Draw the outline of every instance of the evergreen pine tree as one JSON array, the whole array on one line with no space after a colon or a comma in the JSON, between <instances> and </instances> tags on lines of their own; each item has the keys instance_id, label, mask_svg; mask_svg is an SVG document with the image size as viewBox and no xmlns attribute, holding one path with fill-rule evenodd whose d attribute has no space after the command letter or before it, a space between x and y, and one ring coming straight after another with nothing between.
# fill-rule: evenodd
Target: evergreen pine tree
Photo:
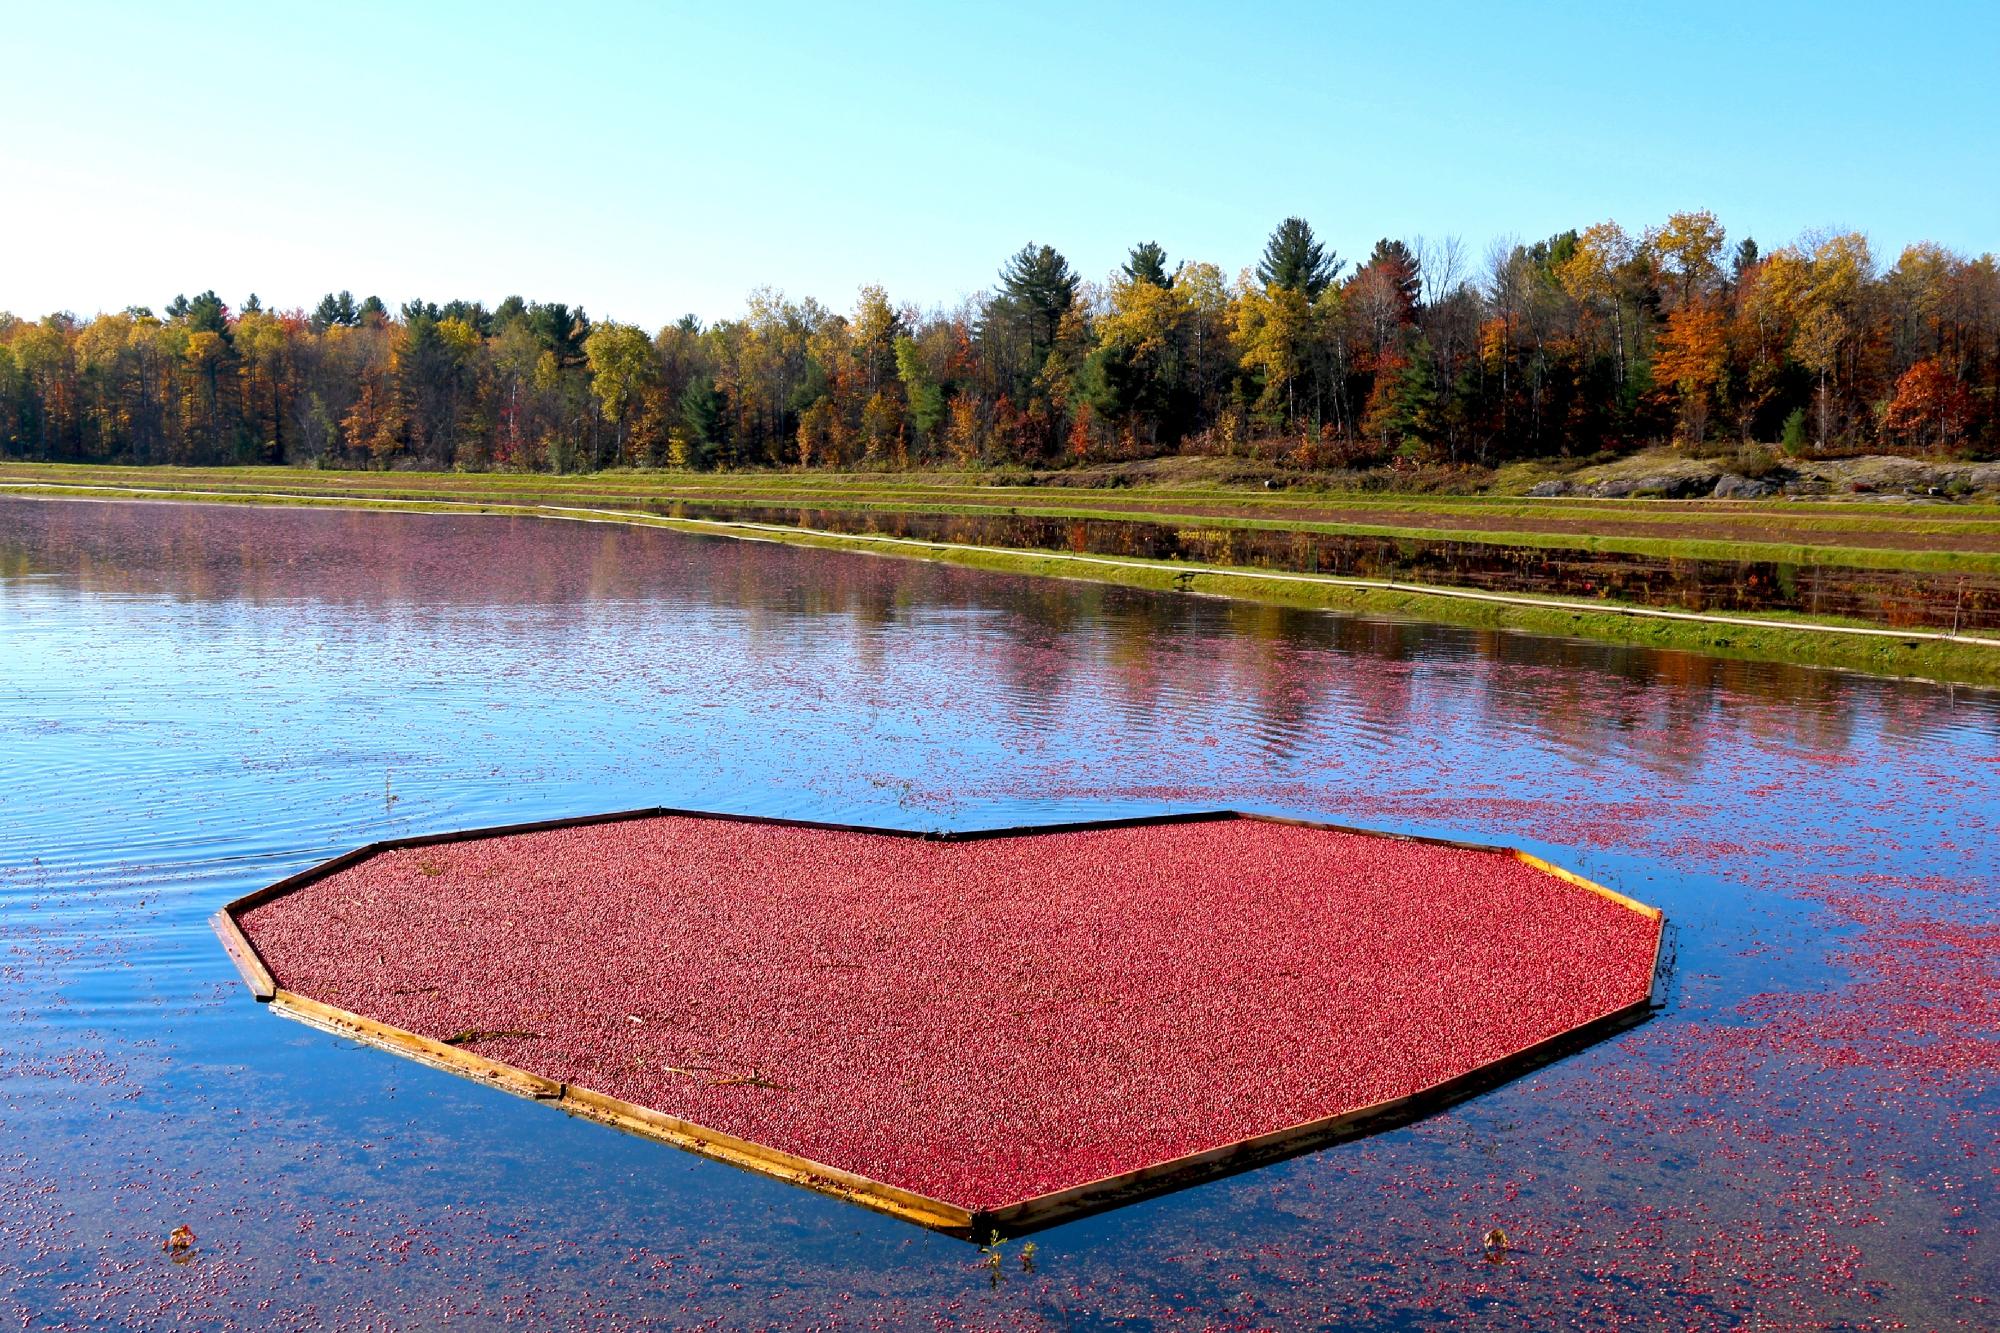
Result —
<instances>
[{"instance_id":1,"label":"evergreen pine tree","mask_svg":"<svg viewBox=\"0 0 2000 1333\"><path fill-rule=\"evenodd\" d=\"M1038 354L1053 346L1062 316L1069 310L1079 286L1079 279L1070 269L1064 257L1051 247L1030 242L1000 271L1003 299L1027 319L1033 332L1033 346Z\"/></svg>"},{"instance_id":2,"label":"evergreen pine tree","mask_svg":"<svg viewBox=\"0 0 2000 1333\"><path fill-rule=\"evenodd\" d=\"M1133 247L1121 270L1133 281L1142 281L1164 289L1172 286L1172 279L1167 267L1167 255L1163 248L1155 242L1149 240Z\"/></svg>"},{"instance_id":3,"label":"evergreen pine tree","mask_svg":"<svg viewBox=\"0 0 2000 1333\"><path fill-rule=\"evenodd\" d=\"M1303 218L1291 217L1282 221L1270 236L1255 274L1269 287L1299 291L1310 300L1318 299L1345 265L1335 255L1327 253L1315 238L1311 226Z\"/></svg>"}]
</instances>

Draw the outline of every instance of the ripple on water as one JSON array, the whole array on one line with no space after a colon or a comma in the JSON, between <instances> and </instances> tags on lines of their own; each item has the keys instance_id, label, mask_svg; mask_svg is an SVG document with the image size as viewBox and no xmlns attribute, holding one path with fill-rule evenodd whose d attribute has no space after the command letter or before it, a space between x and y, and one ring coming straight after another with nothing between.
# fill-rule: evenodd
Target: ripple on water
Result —
<instances>
[{"instance_id":1,"label":"ripple on water","mask_svg":"<svg viewBox=\"0 0 2000 1333\"><path fill-rule=\"evenodd\" d=\"M428 516L0 500L0 570L0 637L0 1313L36 1327L425 1325L438 1322L864 1324L1434 1327L1475 1317L1489 1326L1990 1326L1996 1102L1994 827L2000 806L2000 698L1995 693L1266 607L608 527ZM618 1135L272 1018L246 1001L203 921L219 903L359 843L386 836L659 804L913 827L973 827L1231 805L1532 845L1666 908L1680 935L1676 1007L1640 1031L1416 1127L1064 1227L1041 1238L1032 1274L1011 1247L998 1287L960 1244ZM192 1263L169 1263L159 1240L183 1222L200 1237ZM1477 1238L1497 1223L1513 1238L1508 1264L1486 1264ZM1217 910L1255 910L1255 889L1218 892Z\"/></svg>"}]
</instances>

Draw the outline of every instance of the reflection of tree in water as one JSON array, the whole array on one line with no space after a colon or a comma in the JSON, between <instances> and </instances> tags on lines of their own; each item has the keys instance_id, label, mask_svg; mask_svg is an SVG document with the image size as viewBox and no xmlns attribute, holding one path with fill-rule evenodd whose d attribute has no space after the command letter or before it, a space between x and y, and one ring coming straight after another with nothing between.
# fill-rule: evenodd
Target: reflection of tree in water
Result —
<instances>
[{"instance_id":1,"label":"reflection of tree in water","mask_svg":"<svg viewBox=\"0 0 2000 1333\"><path fill-rule=\"evenodd\" d=\"M1147 599L1107 609L1104 627L1106 664L1109 669L1109 685L1121 722L1132 727L1152 727L1170 693L1186 686L1191 667L1179 647L1171 604L1158 599Z\"/></svg>"},{"instance_id":2,"label":"reflection of tree in water","mask_svg":"<svg viewBox=\"0 0 2000 1333\"><path fill-rule=\"evenodd\" d=\"M55 573L89 592L262 602L300 599L381 607L395 604L564 605L616 599L684 599L708 605L892 619L902 572L883 561L829 559L787 548L628 527L501 516L422 515L297 507L277 509L191 504L0 501L0 570Z\"/></svg>"},{"instance_id":3,"label":"reflection of tree in water","mask_svg":"<svg viewBox=\"0 0 2000 1333\"><path fill-rule=\"evenodd\" d=\"M1287 758L1311 730L1311 719L1327 681L1308 681L1300 662L1301 634L1315 619L1290 608L1108 588L1098 609L1107 691L1124 724L1137 730L1171 726L1196 710L1206 717L1219 709L1229 729L1247 729L1272 758Z\"/></svg>"},{"instance_id":4,"label":"reflection of tree in water","mask_svg":"<svg viewBox=\"0 0 2000 1333\"><path fill-rule=\"evenodd\" d=\"M1206 598L1150 595L1125 590L1106 611L1106 663L1126 721L1146 725L1170 710L1178 717L1194 709L1219 720L1216 724L1253 738L1266 760L1289 760L1311 743L1323 743L1335 718L1381 732L1399 723L1410 704L1409 672L1342 671L1345 658L1398 660L1413 655L1425 631L1421 626L1362 621L1271 605Z\"/></svg>"},{"instance_id":5,"label":"reflection of tree in water","mask_svg":"<svg viewBox=\"0 0 2000 1333\"><path fill-rule=\"evenodd\" d=\"M1479 634L1481 654L1499 668L1479 676L1485 713L1505 724L1545 736L1551 744L1591 760L1621 749L1649 771L1683 781L1696 773L1724 715L1740 718L1764 736L1806 748L1844 748L1850 743L1856 715L1849 692L1869 683L1838 673L1810 668L1705 657L1698 654L1492 632Z\"/></svg>"},{"instance_id":6,"label":"reflection of tree in water","mask_svg":"<svg viewBox=\"0 0 2000 1333\"><path fill-rule=\"evenodd\" d=\"M1293 757L1312 735L1311 718L1327 687L1327 674L1305 668L1294 633L1296 614L1284 608L1250 603L1231 603L1227 636L1215 645L1224 652L1240 692L1250 706L1249 727L1261 750L1271 759L1284 760Z\"/></svg>"},{"instance_id":7,"label":"reflection of tree in water","mask_svg":"<svg viewBox=\"0 0 2000 1333\"><path fill-rule=\"evenodd\" d=\"M1011 715L1034 729L1054 729L1064 722L1063 700L1085 645L1081 635L1095 630L1104 592L1103 588L1018 576L992 580L973 594L1005 603L1004 631L982 641L1000 681ZM973 592L955 578L951 586L962 595Z\"/></svg>"},{"instance_id":8,"label":"reflection of tree in water","mask_svg":"<svg viewBox=\"0 0 2000 1333\"><path fill-rule=\"evenodd\" d=\"M42 561L37 552L11 538L9 534L0 533L0 581L24 579L36 575L57 572Z\"/></svg>"},{"instance_id":9,"label":"reflection of tree in water","mask_svg":"<svg viewBox=\"0 0 2000 1333\"><path fill-rule=\"evenodd\" d=\"M0 500L0 579L47 578L94 593L168 597L183 601L314 602L426 614L454 607L531 608L561 616L590 616L591 603L629 599L664 617L695 610L729 616L757 641L783 644L803 621L845 621L857 631L857 653L879 679L899 639L876 632L920 618L960 615L971 653L959 673L968 689L987 679L1030 726L1058 726L1074 674L1100 653L1105 687L1134 723L1182 702L1233 705L1262 743L1285 757L1335 708L1357 732L1383 735L1413 726L1413 672L1340 670L1340 660L1477 668L1452 675L1477 691L1491 725L1514 726L1580 756L1625 747L1660 774L1690 773L1716 714L1747 701L1770 706L1743 714L1763 736L1815 752L1846 749L1857 721L1857 694L1878 700L1880 724L1907 736L1950 727L1960 706L1995 707L1991 692L1950 692L1828 671L1708 658L1692 653L1373 619L631 528L506 517L463 517L322 509Z\"/></svg>"},{"instance_id":10,"label":"reflection of tree in water","mask_svg":"<svg viewBox=\"0 0 2000 1333\"><path fill-rule=\"evenodd\" d=\"M1428 651L1434 653L1438 646L1433 640L1432 627L1404 621L1378 620L1344 616L1313 615L1307 618L1309 623L1323 624L1328 644L1342 653L1398 661L1408 660Z\"/></svg>"}]
</instances>

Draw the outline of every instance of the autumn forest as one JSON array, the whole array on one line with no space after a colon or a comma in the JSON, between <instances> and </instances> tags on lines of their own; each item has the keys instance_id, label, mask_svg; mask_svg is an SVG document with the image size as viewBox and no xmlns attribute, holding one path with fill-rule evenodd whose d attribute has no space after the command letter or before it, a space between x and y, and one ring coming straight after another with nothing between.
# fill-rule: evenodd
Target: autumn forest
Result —
<instances>
[{"instance_id":1,"label":"autumn forest","mask_svg":"<svg viewBox=\"0 0 2000 1333\"><path fill-rule=\"evenodd\" d=\"M1182 452L1253 455L1309 468L1489 466L1531 456L1585 456L1658 444L1760 443L1799 454L1894 451L1990 455L2000 451L2000 267L1931 244L1910 245L1886 268L1861 233L1818 234L1770 251L1730 237L1710 212L1687 212L1635 233L1610 222L1473 256L1458 241L1384 240L1358 261L1337 256L1296 217L1272 231L1255 266L1236 275L1141 242L1105 283L1085 281L1055 248L1031 243L1005 262L990 290L951 309L916 310L869 286L846 313L761 288L740 317L705 325L691 315L656 331L589 316L562 303L411 300L396 309L340 291L310 310L227 304L212 291L93 317L0 318L0 457L37 460L193 464L235 463L579 471L615 466L860 468L1046 466Z\"/></svg>"}]
</instances>

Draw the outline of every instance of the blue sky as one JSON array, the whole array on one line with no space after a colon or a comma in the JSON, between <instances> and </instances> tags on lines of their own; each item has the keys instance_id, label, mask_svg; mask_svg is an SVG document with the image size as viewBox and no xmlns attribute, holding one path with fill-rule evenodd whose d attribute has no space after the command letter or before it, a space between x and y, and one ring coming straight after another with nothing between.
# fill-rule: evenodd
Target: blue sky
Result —
<instances>
[{"instance_id":1,"label":"blue sky","mask_svg":"<svg viewBox=\"0 0 2000 1333\"><path fill-rule=\"evenodd\" d=\"M989 284L1003 259L1030 238L1058 245L1087 276L1102 276L1141 238L1236 271L1283 215L1303 214L1346 257L1384 236L1459 236L1475 258L1497 237L1532 238L1613 216L1635 231L1679 208L1706 207L1768 248L1821 225L1866 230L1885 264L1905 242L1929 238L1971 253L2000 249L2000 4L1936 3L1911 16L1860 3L1497 4L576 5L7 3L0 6L10 125L0 144L0 309L89 313L207 288L289 307L341 287L390 299L526 295L654 326L685 312L726 317L763 283L847 309L859 284L879 280L900 303L949 304Z\"/></svg>"}]
</instances>

